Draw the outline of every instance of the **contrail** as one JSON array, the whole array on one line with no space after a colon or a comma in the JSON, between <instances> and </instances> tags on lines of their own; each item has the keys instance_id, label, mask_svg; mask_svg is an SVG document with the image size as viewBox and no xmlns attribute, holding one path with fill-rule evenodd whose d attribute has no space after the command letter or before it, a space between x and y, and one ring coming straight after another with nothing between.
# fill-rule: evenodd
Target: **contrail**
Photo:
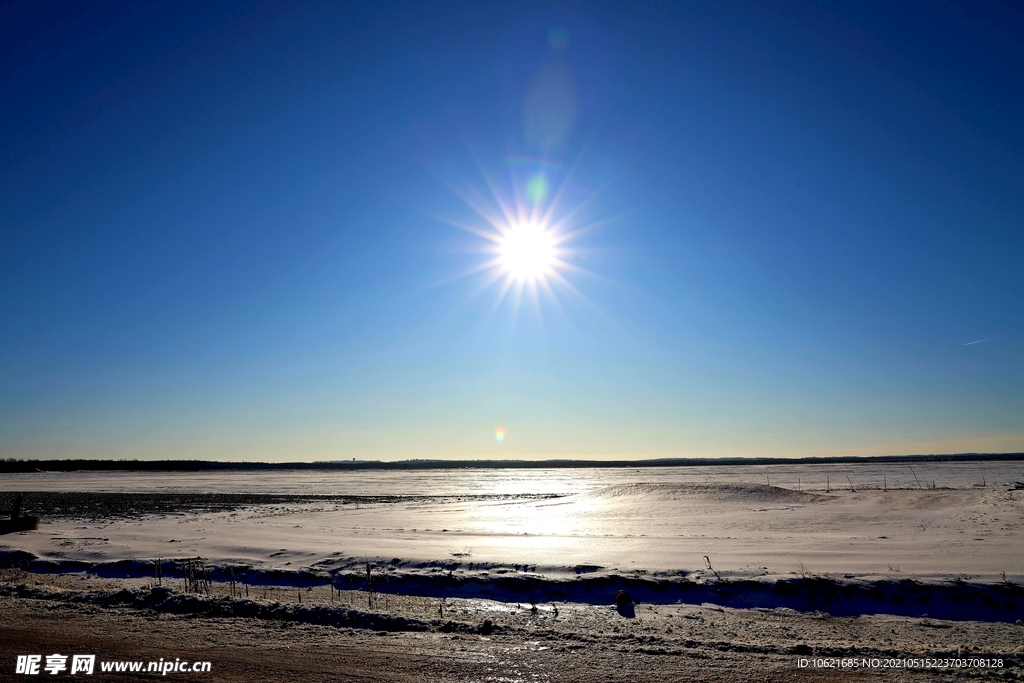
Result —
<instances>
[{"instance_id":1,"label":"contrail","mask_svg":"<svg viewBox=\"0 0 1024 683\"><path fill-rule=\"evenodd\" d=\"M989 340L989 338L985 338L987 339L983 339L975 341L970 342L963 344L963 346L967 346L984 342Z\"/></svg>"}]
</instances>

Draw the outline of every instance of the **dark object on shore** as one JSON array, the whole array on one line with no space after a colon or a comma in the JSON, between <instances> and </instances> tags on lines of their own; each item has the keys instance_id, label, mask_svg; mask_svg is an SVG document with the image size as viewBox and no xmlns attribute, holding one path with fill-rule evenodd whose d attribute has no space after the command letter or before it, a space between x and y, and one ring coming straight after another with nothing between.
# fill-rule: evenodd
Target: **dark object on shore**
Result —
<instances>
[{"instance_id":1,"label":"dark object on shore","mask_svg":"<svg viewBox=\"0 0 1024 683\"><path fill-rule=\"evenodd\" d=\"M10 533L19 531L38 530L39 518L32 516L19 516L23 500L23 496L19 495L14 499L9 519L0 519L0 534Z\"/></svg>"},{"instance_id":2,"label":"dark object on shore","mask_svg":"<svg viewBox=\"0 0 1024 683\"><path fill-rule=\"evenodd\" d=\"M478 630L480 634L484 635L488 635L492 633L494 629L493 623L491 619L485 619L480 626Z\"/></svg>"},{"instance_id":3,"label":"dark object on shore","mask_svg":"<svg viewBox=\"0 0 1024 683\"><path fill-rule=\"evenodd\" d=\"M635 617L635 610L633 601L631 595L625 590L619 590L615 596L615 604L616 610L620 616L631 619Z\"/></svg>"}]
</instances>

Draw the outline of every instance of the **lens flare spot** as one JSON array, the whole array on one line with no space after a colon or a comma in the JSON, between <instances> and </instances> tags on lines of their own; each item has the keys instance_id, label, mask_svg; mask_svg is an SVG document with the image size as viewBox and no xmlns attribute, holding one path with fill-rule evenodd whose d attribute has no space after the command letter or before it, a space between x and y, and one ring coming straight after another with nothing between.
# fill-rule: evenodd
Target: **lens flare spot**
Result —
<instances>
[{"instance_id":1,"label":"lens flare spot","mask_svg":"<svg viewBox=\"0 0 1024 683\"><path fill-rule=\"evenodd\" d=\"M533 281L549 273L555 260L554 239L542 226L532 222L512 225L502 237L500 245L500 257L501 265L513 279L520 281Z\"/></svg>"},{"instance_id":2,"label":"lens flare spot","mask_svg":"<svg viewBox=\"0 0 1024 683\"><path fill-rule=\"evenodd\" d=\"M565 50L568 44L568 34L564 29L557 27L550 29L548 36L548 42L550 49L554 52L561 52Z\"/></svg>"},{"instance_id":3,"label":"lens flare spot","mask_svg":"<svg viewBox=\"0 0 1024 683\"><path fill-rule=\"evenodd\" d=\"M547 197L549 190L549 185L546 177L541 173L537 173L530 177L526 186L526 194L531 203L535 205L541 204Z\"/></svg>"},{"instance_id":4,"label":"lens flare spot","mask_svg":"<svg viewBox=\"0 0 1024 683\"><path fill-rule=\"evenodd\" d=\"M506 433L506 429L503 427L497 427L495 430L495 438L497 443L502 443L505 437Z\"/></svg>"}]
</instances>

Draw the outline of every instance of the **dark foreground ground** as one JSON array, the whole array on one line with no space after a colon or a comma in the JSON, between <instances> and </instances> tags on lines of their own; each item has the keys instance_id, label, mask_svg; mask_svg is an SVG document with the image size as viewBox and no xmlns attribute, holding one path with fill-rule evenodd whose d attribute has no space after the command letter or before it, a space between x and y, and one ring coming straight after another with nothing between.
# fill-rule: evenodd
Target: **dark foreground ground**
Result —
<instances>
[{"instance_id":1,"label":"dark foreground ground","mask_svg":"<svg viewBox=\"0 0 1024 683\"><path fill-rule=\"evenodd\" d=\"M312 683L322 681L739 681L799 681L863 679L864 675L801 671L794 666L794 657L752 656L699 648L680 655L650 654L637 647L603 645L566 650L548 640L528 642L516 634L487 637L437 633L391 633L250 620L186 618L75 606L54 607L31 600L5 600L0 622L0 648L5 652L3 680L25 680L32 677L13 675L15 653L91 653L101 660L131 659L150 660L182 658L212 661L211 674L168 674L167 678L182 681L274 681ZM133 676L95 673L90 680L126 680ZM150 673L139 680L162 678Z\"/></svg>"},{"instance_id":2,"label":"dark foreground ground","mask_svg":"<svg viewBox=\"0 0 1024 683\"><path fill-rule=\"evenodd\" d=\"M1024 680L1024 627L1011 623L957 622L884 616L845 618L786 610L732 610L710 605L637 605L625 612L609 606L566 604L533 607L476 600L445 601L395 595L371 608L364 593L324 596L309 591L300 606L298 592L285 590L269 599L243 601L227 597L199 597L147 587L78 577L37 575L8 571L0 579L0 681L59 680L69 674L27 676L14 674L17 654L95 654L98 661L180 659L211 661L212 671L206 674L103 674L98 670L85 680L270 681L492 681L500 683L554 681L689 681ZM799 659L832 663L866 659L889 663L905 659L1001 660L1002 666L988 669L968 666L908 670L799 668ZM307 623L317 615L339 615L337 623L364 624L356 627ZM262 608L263 618L221 615L244 610ZM493 631L482 633L485 618L492 621Z\"/></svg>"}]
</instances>

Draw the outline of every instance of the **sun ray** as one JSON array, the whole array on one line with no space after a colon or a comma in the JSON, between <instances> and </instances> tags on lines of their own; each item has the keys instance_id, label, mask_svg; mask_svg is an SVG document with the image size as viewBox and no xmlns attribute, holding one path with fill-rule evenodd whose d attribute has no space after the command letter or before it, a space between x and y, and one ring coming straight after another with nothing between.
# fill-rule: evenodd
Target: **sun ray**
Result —
<instances>
[{"instance_id":1,"label":"sun ray","mask_svg":"<svg viewBox=\"0 0 1024 683\"><path fill-rule=\"evenodd\" d=\"M539 280L540 285L548 296L550 301L562 318L567 317L556 294L550 283L549 279L546 277Z\"/></svg>"},{"instance_id":2,"label":"sun ray","mask_svg":"<svg viewBox=\"0 0 1024 683\"><path fill-rule=\"evenodd\" d=\"M512 281L511 292L511 299L512 313L510 320L511 332L516 329L519 317L519 313L521 308L524 283L521 281Z\"/></svg>"},{"instance_id":3,"label":"sun ray","mask_svg":"<svg viewBox=\"0 0 1024 683\"><path fill-rule=\"evenodd\" d=\"M620 221L630 213L628 212L622 212L622 213L593 221L572 230L558 233L555 239L557 244L575 239L594 230L601 228L611 223ZM564 225L564 222L552 227L553 231L559 226Z\"/></svg>"},{"instance_id":4,"label":"sun ray","mask_svg":"<svg viewBox=\"0 0 1024 683\"><path fill-rule=\"evenodd\" d=\"M492 287L497 281L503 279L503 274L497 269L493 269L484 282L479 285L474 291L464 298L460 305L466 305L477 298ZM496 296L493 304L488 310L481 322L482 329L486 327L500 309L503 302L507 294L508 289L513 284L506 279L499 291L498 297Z\"/></svg>"},{"instance_id":5,"label":"sun ray","mask_svg":"<svg viewBox=\"0 0 1024 683\"><path fill-rule=\"evenodd\" d=\"M451 184L446 183L446 187L469 207L473 211L482 218L496 230L500 232L503 225L508 224L508 217L506 214L504 219L491 213L487 208L465 192ZM504 214L504 209L499 208Z\"/></svg>"},{"instance_id":6,"label":"sun ray","mask_svg":"<svg viewBox=\"0 0 1024 683\"><path fill-rule=\"evenodd\" d=\"M462 135L463 141L476 166L479 173L491 194L492 199L505 219L506 224L512 222L514 218L501 193L488 172L486 167L481 160L464 132ZM500 225L493 224L496 230L501 231Z\"/></svg>"},{"instance_id":7,"label":"sun ray","mask_svg":"<svg viewBox=\"0 0 1024 683\"><path fill-rule=\"evenodd\" d=\"M470 267L454 275L442 278L424 286L424 289L430 289L446 285L456 281L471 277L479 273L489 271L494 271L498 265L498 259L496 258ZM502 276L498 272L487 284L485 288L490 286L496 280Z\"/></svg>"},{"instance_id":8,"label":"sun ray","mask_svg":"<svg viewBox=\"0 0 1024 683\"><path fill-rule=\"evenodd\" d=\"M476 187L470 182L444 183L479 220L455 219L430 213L448 225L481 239L481 247L475 250L487 255L481 262L441 282L473 277L480 280L465 301L475 300L486 291L494 292L493 304L485 317L485 325L500 308L510 312L510 330L514 330L518 316L527 308L543 331L544 308L552 306L563 319L568 319L563 304L576 300L605 320L606 316L568 277L580 276L606 282L613 281L572 263L573 255L579 253L574 241L619 219L621 215L600 217L581 220L607 188L608 182L579 196L572 186L581 167L582 154L568 167L548 159L512 156L505 159L509 165L508 182L500 187L496 179L502 176L488 171L467 143L482 180Z\"/></svg>"},{"instance_id":9,"label":"sun ray","mask_svg":"<svg viewBox=\"0 0 1024 683\"><path fill-rule=\"evenodd\" d=\"M568 291L576 298L585 304L588 309L602 319L616 328L620 327L616 321L581 291L569 282L559 271L554 271L552 275L553 279L557 280L560 286L564 287Z\"/></svg>"},{"instance_id":10,"label":"sun ray","mask_svg":"<svg viewBox=\"0 0 1024 683\"><path fill-rule=\"evenodd\" d=\"M509 295L510 289L511 291L516 284L515 280L505 278L503 283L496 298L494 305L492 309L492 313L496 312L501 306L505 300ZM497 278L500 279L500 274Z\"/></svg>"},{"instance_id":11,"label":"sun ray","mask_svg":"<svg viewBox=\"0 0 1024 683\"><path fill-rule=\"evenodd\" d=\"M427 215L440 221L459 229L492 241L496 243L500 243L501 237L500 235L469 224L464 222L448 218L440 214L426 210L421 210Z\"/></svg>"},{"instance_id":12,"label":"sun ray","mask_svg":"<svg viewBox=\"0 0 1024 683\"><path fill-rule=\"evenodd\" d=\"M561 204L562 198L581 164L594 139L594 132L592 131L587 137L580 150L573 162L568 168L564 178L555 194L549 203L541 222L550 223ZM606 188L607 184L598 188L597 193L601 192Z\"/></svg>"},{"instance_id":13,"label":"sun ray","mask_svg":"<svg viewBox=\"0 0 1024 683\"><path fill-rule=\"evenodd\" d=\"M570 182L576 171L582 157L578 155L577 159L569 169L566 174L548 205L540 222L550 223L558 208L561 204L562 198L569 186Z\"/></svg>"}]
</instances>

